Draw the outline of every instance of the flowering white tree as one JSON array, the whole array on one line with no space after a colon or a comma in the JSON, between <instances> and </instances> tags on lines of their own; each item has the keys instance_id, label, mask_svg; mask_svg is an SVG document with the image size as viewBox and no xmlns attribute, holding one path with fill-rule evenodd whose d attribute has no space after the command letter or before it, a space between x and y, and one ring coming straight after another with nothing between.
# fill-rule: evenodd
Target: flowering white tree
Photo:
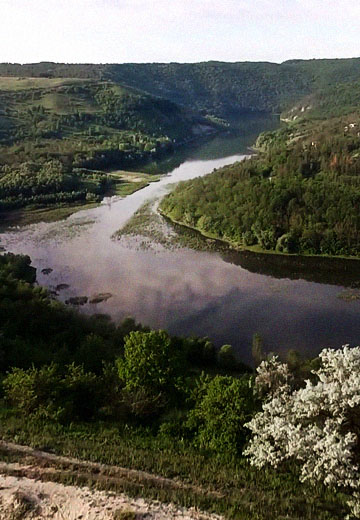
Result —
<instances>
[{"instance_id":1,"label":"flowering white tree","mask_svg":"<svg viewBox=\"0 0 360 520\"><path fill-rule=\"evenodd\" d=\"M261 393L268 392L261 411L246 425L252 431L253 436L245 452L249 456L252 464L259 467L269 464L275 467L287 459L294 459L300 464L302 481L316 482L320 481L329 486L340 487L351 492L352 498L349 503L353 516L360 518L360 347L350 348L347 344L340 350L325 349L320 354L321 367L313 371L314 381L306 380L304 388L294 389L287 365L279 362L276 357L261 363L257 370L256 384Z\"/></svg>"}]
</instances>

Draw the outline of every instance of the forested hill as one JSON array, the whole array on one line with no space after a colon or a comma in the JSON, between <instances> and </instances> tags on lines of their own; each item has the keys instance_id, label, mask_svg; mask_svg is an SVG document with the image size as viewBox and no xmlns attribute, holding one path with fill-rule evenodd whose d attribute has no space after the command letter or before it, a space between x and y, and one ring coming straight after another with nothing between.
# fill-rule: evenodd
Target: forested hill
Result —
<instances>
[{"instance_id":1,"label":"forested hill","mask_svg":"<svg viewBox=\"0 0 360 520\"><path fill-rule=\"evenodd\" d=\"M91 202L99 200L109 188L107 176L102 172L84 171L82 169L99 170L112 167L122 168L141 163L171 151L176 144L186 142L217 130L219 126L186 107L181 107L170 101L131 89L110 81L92 79L32 77L0 77L0 212L32 205L44 205Z\"/></svg>"},{"instance_id":2,"label":"forested hill","mask_svg":"<svg viewBox=\"0 0 360 520\"><path fill-rule=\"evenodd\" d=\"M26 65L0 64L0 211L28 205L72 201L98 200L106 188L103 177L96 175L94 187L93 173L79 180L78 169L99 170L116 166L122 168L154 158L173 149L174 141L184 143L217 130L225 119L248 112L282 112L283 118L291 123L287 129L261 137L257 143L267 155L258 161L237 167L229 174L219 173L210 180L199 181L191 199L189 190L185 196L178 190L164 202L164 210L174 218L236 243L259 243L264 249L350 255L360 255L360 237L358 172L360 153L359 111L360 101L360 58L339 60L288 61L281 64L265 63L232 63L212 62L189 64L112 64L108 65L39 63ZM255 214L253 208L263 209Z\"/></svg>"},{"instance_id":3,"label":"forested hill","mask_svg":"<svg viewBox=\"0 0 360 520\"><path fill-rule=\"evenodd\" d=\"M182 139L190 133L194 124L207 122L191 110L180 107L168 100L159 98L124 87L110 81L70 78L0 77L0 140L7 142L12 140L27 139L35 137L52 139L68 137L73 134L84 133L106 137L115 132L128 130L154 136Z\"/></svg>"},{"instance_id":4,"label":"forested hill","mask_svg":"<svg viewBox=\"0 0 360 520\"><path fill-rule=\"evenodd\" d=\"M170 99L176 103L191 107L203 113L208 113L227 118L235 113L262 111L268 112L279 111L290 103L302 96L312 91L310 79L304 74L300 75L294 67L269 63L234 63L207 62L195 64L149 64L137 65L127 64L110 66L107 72L114 81L119 81L157 95Z\"/></svg>"},{"instance_id":5,"label":"forested hill","mask_svg":"<svg viewBox=\"0 0 360 520\"><path fill-rule=\"evenodd\" d=\"M360 185L359 181L360 163L360 114L359 109L341 117L325 118L328 106L318 107L319 120L306 115L311 109L282 129L260 135L257 144L263 153L252 159L223 168L207 176L180 184L162 201L161 210L172 219L199 230L209 236L220 238L236 246L288 253L360 256ZM350 98L350 104L354 102L357 94L355 89L355 97Z\"/></svg>"},{"instance_id":6,"label":"forested hill","mask_svg":"<svg viewBox=\"0 0 360 520\"><path fill-rule=\"evenodd\" d=\"M289 108L302 97L334 85L360 80L360 58L348 59L312 60L307 61L297 60L289 61L279 64L264 62L239 62L235 63L211 62L188 64L171 63L167 64L111 64L107 65L85 64L59 64L45 62L25 65L13 64L0 64L0 76L70 78L106 79L141 90L210 115L225 117L234 113L254 111L267 111L278 112Z\"/></svg>"}]
</instances>

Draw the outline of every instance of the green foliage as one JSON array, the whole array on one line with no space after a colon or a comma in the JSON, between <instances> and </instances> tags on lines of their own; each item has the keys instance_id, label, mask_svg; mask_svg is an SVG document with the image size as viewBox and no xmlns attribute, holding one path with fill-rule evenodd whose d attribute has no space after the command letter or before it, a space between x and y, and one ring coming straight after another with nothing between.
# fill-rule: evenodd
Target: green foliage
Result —
<instances>
[{"instance_id":1,"label":"green foliage","mask_svg":"<svg viewBox=\"0 0 360 520\"><path fill-rule=\"evenodd\" d=\"M219 364L222 367L227 370L231 370L235 368L237 364L237 362L234 354L233 347L230 345L223 345L220 349L218 354L218 358Z\"/></svg>"},{"instance_id":2,"label":"green foliage","mask_svg":"<svg viewBox=\"0 0 360 520\"><path fill-rule=\"evenodd\" d=\"M64 413L66 420L71 421L88 420L98 415L99 410L107 398L106 394L106 390L103 386L103 382L102 378L90 372L85 372L84 367L78 365L72 364L68 366L61 382L61 392L59 398L59 405L64 407Z\"/></svg>"},{"instance_id":3,"label":"green foliage","mask_svg":"<svg viewBox=\"0 0 360 520\"><path fill-rule=\"evenodd\" d=\"M15 368L2 380L6 399L22 413L26 416L35 416L40 419L50 419L62 422L66 421L87 420L97 414L105 395L101 390L101 379L94 374L85 372L82 366L69 365L63 374L58 366L53 364L39 368L33 368L26 370Z\"/></svg>"},{"instance_id":4,"label":"green foliage","mask_svg":"<svg viewBox=\"0 0 360 520\"><path fill-rule=\"evenodd\" d=\"M25 255L15 255L11 253L7 253L0 255L0 274L4 279L9 277L31 283L34 283L36 279L36 269L31 266L31 260L29 256Z\"/></svg>"},{"instance_id":5,"label":"green foliage","mask_svg":"<svg viewBox=\"0 0 360 520\"><path fill-rule=\"evenodd\" d=\"M54 362L63 366L70 363L84 364L86 369L100 375L103 362L111 362L122 352L124 336L132 330L139 330L139 326L132 320L126 320L123 328L99 317L88 318L66 307L61 303L50 298L46 290L28 283L35 281L35 269L31 267L29 257L8 254L0 256L0 372L3 373L13 367L28 369L33 365L37 367Z\"/></svg>"},{"instance_id":6,"label":"green foliage","mask_svg":"<svg viewBox=\"0 0 360 520\"><path fill-rule=\"evenodd\" d=\"M195 442L199 447L223 453L239 454L248 437L248 433L243 424L250 419L256 407L251 380L247 375L239 379L227 376L217 376L212 379L205 377L200 380L193 394L195 406L189 413L188 426L195 431Z\"/></svg>"},{"instance_id":7,"label":"green foliage","mask_svg":"<svg viewBox=\"0 0 360 520\"><path fill-rule=\"evenodd\" d=\"M214 131L219 127L201 116L170 101L153 97L146 93L122 87L110 81L48 79L44 78L28 79L4 78L0 78L0 212L31 205L36 206L64 203L98 202L114 183L102 170L113 167L124 168L149 161L173 150L174 142L183 143L192 140L193 130L204 124L209 131Z\"/></svg>"},{"instance_id":8,"label":"green foliage","mask_svg":"<svg viewBox=\"0 0 360 520\"><path fill-rule=\"evenodd\" d=\"M185 354L178 343L164 331L158 331L142 332L140 331L132 332L125 338L124 349L124 358L119 358L117 362L119 371L119 376L125 383L125 387L129 390L136 389L140 387L144 387L155 393L160 391L171 391L176 385L178 380L184 373Z\"/></svg>"},{"instance_id":9,"label":"green foliage","mask_svg":"<svg viewBox=\"0 0 360 520\"><path fill-rule=\"evenodd\" d=\"M238 247L254 247L289 254L312 254L354 256L360 255L360 222L358 208L360 201L360 186L358 175L360 165L359 114L354 114L338 119L332 119L320 124L310 120L297 123L283 130L262 135L260 144L265 151L262 155L221 169L207 176L182 183L161 201L160 209L173 220L195 228L207 235L220 238Z\"/></svg>"},{"instance_id":10,"label":"green foliage","mask_svg":"<svg viewBox=\"0 0 360 520\"><path fill-rule=\"evenodd\" d=\"M107 187L107 179L105 175L98 175L97 178L93 175L91 179L86 179L78 175L74 172L70 174L65 172L63 164L57 160L52 160L41 165L32 162L22 163L16 168L12 168L8 166L0 167L0 211L16 208L32 204L35 205L44 205L62 202L71 202L95 200L99 200L99 195L105 191Z\"/></svg>"},{"instance_id":11,"label":"green foliage","mask_svg":"<svg viewBox=\"0 0 360 520\"><path fill-rule=\"evenodd\" d=\"M57 403L60 386L60 377L58 373L58 368L54 365L50 365L38 369L34 368L26 370L18 368L13 368L3 381L3 386L7 400L25 415L31 415L35 413L42 413L48 417L55 417L58 411L55 403Z\"/></svg>"},{"instance_id":12,"label":"green foliage","mask_svg":"<svg viewBox=\"0 0 360 520\"><path fill-rule=\"evenodd\" d=\"M198 338L187 338L185 341L185 348L187 352L187 359L190 365L191 366L208 367L215 366L217 362L217 352L215 347L211 341L207 338Z\"/></svg>"}]
</instances>

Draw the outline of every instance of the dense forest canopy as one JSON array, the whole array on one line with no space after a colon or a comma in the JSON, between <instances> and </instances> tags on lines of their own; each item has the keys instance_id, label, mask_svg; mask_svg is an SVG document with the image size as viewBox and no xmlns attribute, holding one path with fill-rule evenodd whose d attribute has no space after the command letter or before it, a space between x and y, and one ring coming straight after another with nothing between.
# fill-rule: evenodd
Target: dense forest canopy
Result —
<instances>
[{"instance_id":1,"label":"dense forest canopy","mask_svg":"<svg viewBox=\"0 0 360 520\"><path fill-rule=\"evenodd\" d=\"M0 76L101 79L109 80L138 89L205 113L223 117L233 113L257 111L282 111L302 97L335 84L352 82L360 79L360 58L352 59L304 60L293 60L278 64L266 62L243 62L229 63L212 61L208 62L188 64L173 63L119 64L96 65L92 64L61 64L46 62L25 65L4 63L0 65Z\"/></svg>"},{"instance_id":2,"label":"dense forest canopy","mask_svg":"<svg viewBox=\"0 0 360 520\"><path fill-rule=\"evenodd\" d=\"M206 177L200 178L181 184L161 202L161 210L173 220L198 229L208 235L223 239L238 247L252 247L286 253L360 256L360 222L359 218L360 196L359 172L360 168L360 114L358 110L358 82L352 87L348 85L327 88L322 95L314 96L310 104L307 97L283 117L289 121L286 127L259 135L257 142L259 156L222 169ZM330 117L335 113L347 114Z\"/></svg>"}]
</instances>

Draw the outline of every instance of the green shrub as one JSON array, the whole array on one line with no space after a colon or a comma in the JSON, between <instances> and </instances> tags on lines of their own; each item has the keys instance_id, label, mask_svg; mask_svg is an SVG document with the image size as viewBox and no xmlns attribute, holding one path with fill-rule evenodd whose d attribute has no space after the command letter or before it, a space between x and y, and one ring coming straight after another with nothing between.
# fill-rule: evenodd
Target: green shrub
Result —
<instances>
[{"instance_id":1,"label":"green shrub","mask_svg":"<svg viewBox=\"0 0 360 520\"><path fill-rule=\"evenodd\" d=\"M164 331L155 331L147 332L137 331L131 333L126 337L124 347L124 357L117 360L118 373L120 378L124 383L123 395L126 403L135 415L145 417L155 415L165 408L168 404L175 401L183 391L183 379L186 367L186 353L182 341L172 338Z\"/></svg>"},{"instance_id":2,"label":"green shrub","mask_svg":"<svg viewBox=\"0 0 360 520\"><path fill-rule=\"evenodd\" d=\"M239 379L228 376L217 376L212 379L208 377L203 377L193 395L195 402L195 408L190 411L188 423L189 428L193 429L195 436L195 444L202 448L208 449L220 452L226 452L234 455L240 453L248 437L248 430L243 426L251 417L256 408L256 404L250 377L244 376Z\"/></svg>"},{"instance_id":3,"label":"green shrub","mask_svg":"<svg viewBox=\"0 0 360 520\"><path fill-rule=\"evenodd\" d=\"M230 345L223 345L220 349L219 353L218 354L218 361L220 366L225 369L229 369L231 370L236 368L237 366L237 362L233 352L233 347Z\"/></svg>"},{"instance_id":4,"label":"green shrub","mask_svg":"<svg viewBox=\"0 0 360 520\"><path fill-rule=\"evenodd\" d=\"M203 367L213 366L216 365L217 358L217 354L216 349L212 342L206 337L200 338L194 337L196 338L189 338L185 340L185 347L187 351L187 358L190 365L193 366L193 365Z\"/></svg>"},{"instance_id":5,"label":"green shrub","mask_svg":"<svg viewBox=\"0 0 360 520\"><path fill-rule=\"evenodd\" d=\"M153 393L164 392L171 393L180 387L182 377L185 372L185 352L180 341L170 337L165 331L156 331L146 332L136 331L131 333L125 338L124 351L124 358L117 359L117 364L119 372L119 377L124 381L126 390L137 390L143 387Z\"/></svg>"},{"instance_id":6,"label":"green shrub","mask_svg":"<svg viewBox=\"0 0 360 520\"><path fill-rule=\"evenodd\" d=\"M61 391L60 401L65 408L66 415L64 418L68 420L88 420L95 416L98 410L105 398L104 389L102 388L100 379L94 374L90 372L85 372L84 366L72 364L67 367L66 373L61 381Z\"/></svg>"},{"instance_id":7,"label":"green shrub","mask_svg":"<svg viewBox=\"0 0 360 520\"><path fill-rule=\"evenodd\" d=\"M278 238L276 245L276 251L290 254L295 253L299 251L299 239L298 235L294 232L290 232L284 234Z\"/></svg>"},{"instance_id":8,"label":"green shrub","mask_svg":"<svg viewBox=\"0 0 360 520\"><path fill-rule=\"evenodd\" d=\"M20 411L25 415L31 415L35 414L55 418L62 412L59 406L59 398L61 387L61 379L56 365L52 364L39 369L33 368L26 370L18 368L14 368L7 375L3 381L3 386L6 399Z\"/></svg>"},{"instance_id":9,"label":"green shrub","mask_svg":"<svg viewBox=\"0 0 360 520\"><path fill-rule=\"evenodd\" d=\"M3 383L5 398L24 415L29 416L33 415L39 418L48 418L63 422L75 420L88 420L96 414L105 398L105 392L101 385L101 379L94 374L84 371L83 367L72 364L67 367L65 373L61 374L58 365L53 364L39 368L33 368L26 370L15 368L4 378Z\"/></svg>"},{"instance_id":10,"label":"green shrub","mask_svg":"<svg viewBox=\"0 0 360 520\"><path fill-rule=\"evenodd\" d=\"M255 235L252 230L246 230L242 235L242 240L244 245L247 246L251 246L257 243L257 239Z\"/></svg>"}]
</instances>

